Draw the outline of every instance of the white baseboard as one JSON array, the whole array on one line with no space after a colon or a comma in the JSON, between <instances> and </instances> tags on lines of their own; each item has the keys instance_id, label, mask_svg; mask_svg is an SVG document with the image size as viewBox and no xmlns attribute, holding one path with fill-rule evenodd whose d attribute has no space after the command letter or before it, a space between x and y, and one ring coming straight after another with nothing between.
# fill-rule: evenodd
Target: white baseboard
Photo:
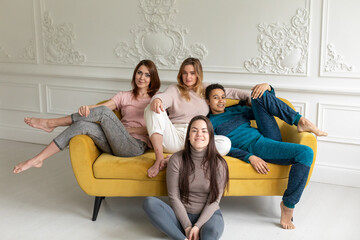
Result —
<instances>
[{"instance_id":1,"label":"white baseboard","mask_svg":"<svg viewBox=\"0 0 360 240\"><path fill-rule=\"evenodd\" d=\"M312 174L311 181L316 182L324 183L354 187L360 187L360 169L357 169L347 168L343 166L337 165L318 163L316 163Z\"/></svg>"}]
</instances>

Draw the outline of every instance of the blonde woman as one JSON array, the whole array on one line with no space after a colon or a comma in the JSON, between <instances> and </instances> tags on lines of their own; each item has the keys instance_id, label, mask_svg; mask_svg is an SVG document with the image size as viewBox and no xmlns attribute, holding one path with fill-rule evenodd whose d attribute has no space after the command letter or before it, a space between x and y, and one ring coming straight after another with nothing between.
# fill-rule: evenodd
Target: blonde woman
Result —
<instances>
[{"instance_id":1,"label":"blonde woman","mask_svg":"<svg viewBox=\"0 0 360 240\"><path fill-rule=\"evenodd\" d=\"M182 150L184 146L187 127L189 122L194 116L199 115L206 116L209 112L209 108L204 97L204 92L205 86L203 82L203 72L201 63L198 59L190 57L184 60L180 67L177 77L177 84L170 85L164 92L153 96L150 104L145 110L145 119L148 131L156 156L156 160L153 166L148 169L148 177L154 177L166 166L168 159L163 159L163 152L173 153ZM215 135L216 148L221 155L225 155L229 152L231 145L230 141L226 136ZM238 89L228 89L227 87L226 92L228 97L245 101L250 104L250 94Z\"/></svg>"}]
</instances>

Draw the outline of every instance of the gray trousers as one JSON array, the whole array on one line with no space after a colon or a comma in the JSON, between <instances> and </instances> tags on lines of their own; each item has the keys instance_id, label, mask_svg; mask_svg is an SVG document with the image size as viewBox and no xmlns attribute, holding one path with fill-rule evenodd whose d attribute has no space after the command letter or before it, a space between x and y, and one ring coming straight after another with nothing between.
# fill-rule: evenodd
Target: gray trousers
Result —
<instances>
[{"instance_id":1,"label":"gray trousers","mask_svg":"<svg viewBox=\"0 0 360 240\"><path fill-rule=\"evenodd\" d=\"M143 204L143 207L152 224L165 234L172 239L180 240L184 240L186 238L184 230L177 218L172 208L167 204L161 200L157 198L153 197L146 197ZM201 227L200 232L200 240L218 240L221 236L223 232L224 228L224 221L220 209L218 209L208 221ZM195 224L200 215L201 214L192 214L188 213L188 216L192 224Z\"/></svg>"},{"instance_id":2,"label":"gray trousers","mask_svg":"<svg viewBox=\"0 0 360 240\"><path fill-rule=\"evenodd\" d=\"M53 140L59 149L62 150L68 145L72 137L83 134L88 136L92 139L99 149L106 153L112 154L121 157L131 157L143 154L147 148L147 144L146 143L131 136L116 115L110 109L105 106L99 106L90 110L90 114L86 117L82 117L77 113L71 114L72 121L73 123Z\"/></svg>"}]
</instances>

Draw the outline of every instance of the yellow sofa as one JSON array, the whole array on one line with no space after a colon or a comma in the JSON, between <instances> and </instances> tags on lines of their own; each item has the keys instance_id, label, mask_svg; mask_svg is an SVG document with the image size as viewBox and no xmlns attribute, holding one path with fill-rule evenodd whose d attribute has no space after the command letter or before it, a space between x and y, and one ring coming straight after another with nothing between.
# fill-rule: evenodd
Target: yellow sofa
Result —
<instances>
[{"instance_id":1,"label":"yellow sofa","mask_svg":"<svg viewBox=\"0 0 360 240\"><path fill-rule=\"evenodd\" d=\"M97 148L91 138L85 135L79 135L70 140L70 156L74 173L78 183L84 192L91 196L95 196L95 201L92 220L95 221L102 201L105 197L123 197L146 196L167 196L165 176L167 171L162 171L154 178L147 178L147 169L155 162L155 155L153 151L149 150L143 155L136 157L117 157L109 154L103 153ZM287 185L290 166L282 166L273 164L269 164L270 172L266 175L258 174L251 165L235 158L225 156L229 169L230 180L229 183L229 191L225 192L225 196L268 196L283 195ZM315 136L309 133L298 133L296 126L291 126L276 118L282 135L283 141L306 145L312 148L314 152L314 157L308 180L310 179L316 158L317 142ZM228 105L236 104L237 100L228 100ZM292 104L285 99L281 99L289 105L293 108Z\"/></svg>"}]
</instances>

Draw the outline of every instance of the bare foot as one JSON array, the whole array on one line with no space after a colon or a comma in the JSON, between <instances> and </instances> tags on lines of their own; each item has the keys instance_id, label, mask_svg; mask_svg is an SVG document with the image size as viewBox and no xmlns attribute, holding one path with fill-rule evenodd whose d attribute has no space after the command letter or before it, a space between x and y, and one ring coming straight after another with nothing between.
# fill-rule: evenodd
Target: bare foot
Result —
<instances>
[{"instance_id":1,"label":"bare foot","mask_svg":"<svg viewBox=\"0 0 360 240\"><path fill-rule=\"evenodd\" d=\"M36 118L32 118L26 117L25 119L24 117L24 122L30 126L34 128L37 128L43 130L47 132L51 132L53 131L55 127L53 127L49 126L49 120L47 119Z\"/></svg>"},{"instance_id":2,"label":"bare foot","mask_svg":"<svg viewBox=\"0 0 360 240\"><path fill-rule=\"evenodd\" d=\"M155 162L153 166L151 166L148 170L148 177L152 178L157 176L160 170L160 164L159 162L162 162L161 161L157 162Z\"/></svg>"},{"instance_id":3,"label":"bare foot","mask_svg":"<svg viewBox=\"0 0 360 240\"><path fill-rule=\"evenodd\" d=\"M294 209L289 208L284 205L282 200L282 202L280 204L281 212L281 216L280 223L282 227L282 228L287 229L295 229L295 227L293 223L292 222L293 215Z\"/></svg>"},{"instance_id":4,"label":"bare foot","mask_svg":"<svg viewBox=\"0 0 360 240\"><path fill-rule=\"evenodd\" d=\"M327 136L328 134L326 132L322 131L319 129L311 122L307 119L303 117L301 117L298 123L297 130L298 128L298 132L309 132L313 133L317 136Z\"/></svg>"},{"instance_id":5,"label":"bare foot","mask_svg":"<svg viewBox=\"0 0 360 240\"><path fill-rule=\"evenodd\" d=\"M39 160L35 159L31 159L20 163L14 167L13 172L13 173L17 173L16 174L24 171L28 169L33 167L40 168L42 166L43 162Z\"/></svg>"}]
</instances>

